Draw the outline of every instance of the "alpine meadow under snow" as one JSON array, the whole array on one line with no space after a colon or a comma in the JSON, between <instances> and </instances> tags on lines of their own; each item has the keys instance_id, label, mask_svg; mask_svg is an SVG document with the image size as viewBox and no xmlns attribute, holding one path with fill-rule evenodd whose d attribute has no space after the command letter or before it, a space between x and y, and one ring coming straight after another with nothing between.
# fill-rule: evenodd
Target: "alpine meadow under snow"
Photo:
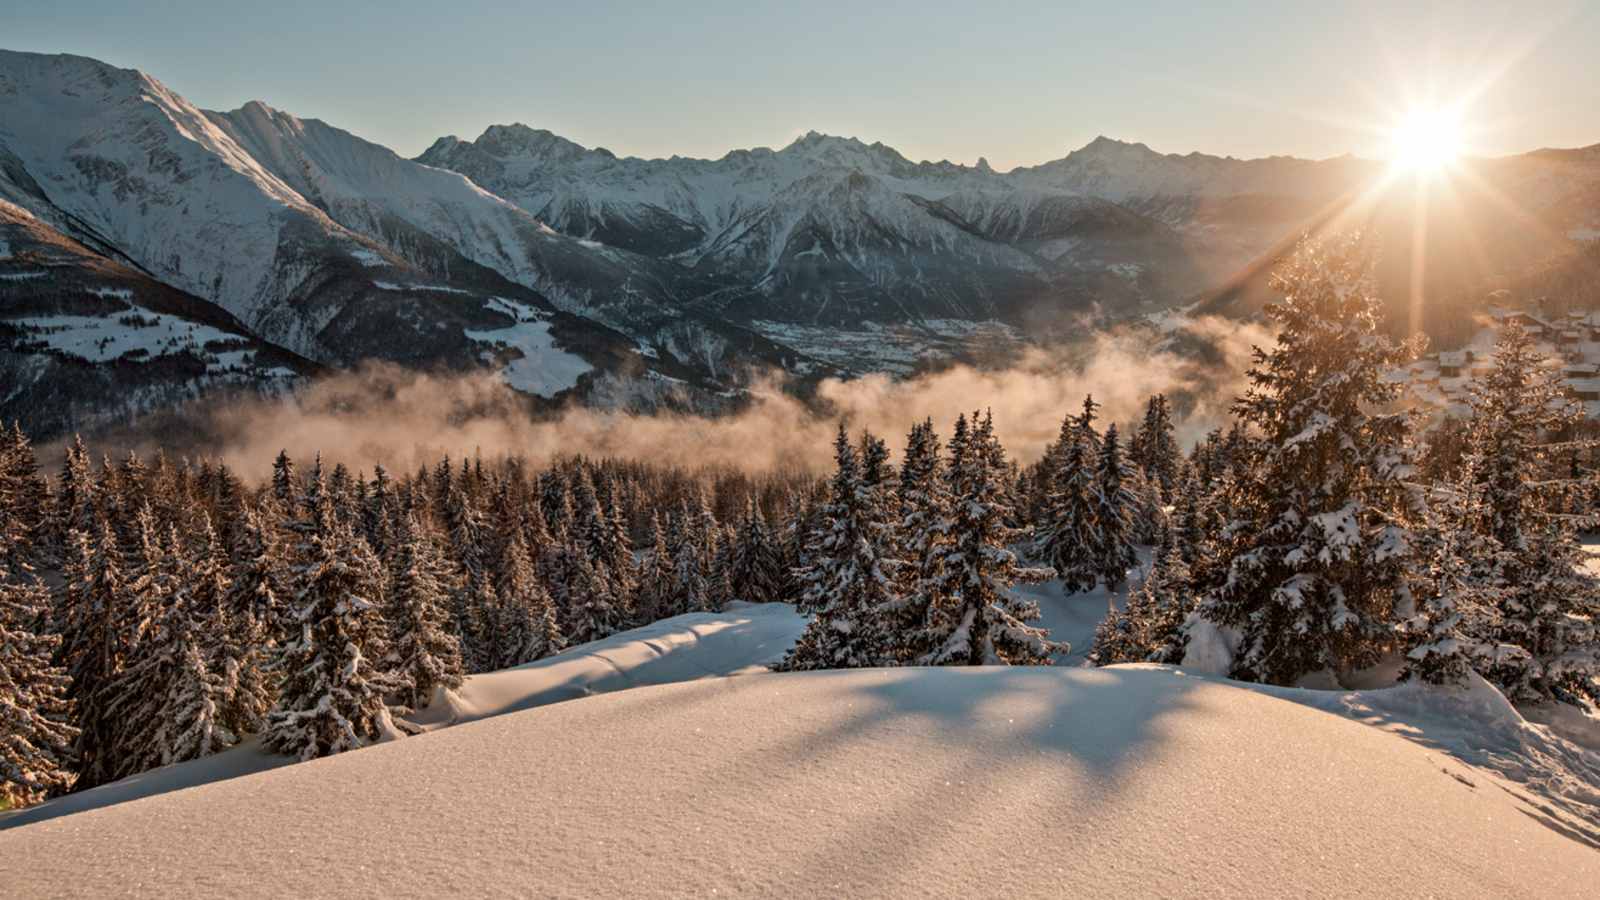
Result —
<instances>
[{"instance_id":1,"label":"alpine meadow under snow","mask_svg":"<svg viewBox=\"0 0 1600 900\"><path fill-rule=\"evenodd\" d=\"M912 160L885 144L819 134L709 159L623 157L518 123L439 139L414 160L332 125L255 102L205 111L149 75L81 57L0 51L0 893L19 896L1363 896L1586 897L1600 885L1600 247L1600 146L1478 160L1420 139L1394 162L1168 155L1103 137L1055 161L1012 169ZM1452 215L1423 218L1454 178Z\"/></svg>"}]
</instances>

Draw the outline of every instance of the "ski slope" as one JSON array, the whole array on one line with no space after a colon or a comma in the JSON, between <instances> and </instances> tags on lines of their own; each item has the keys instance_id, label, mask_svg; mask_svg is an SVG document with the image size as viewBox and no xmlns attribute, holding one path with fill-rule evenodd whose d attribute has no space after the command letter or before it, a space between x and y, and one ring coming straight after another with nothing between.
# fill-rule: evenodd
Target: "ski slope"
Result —
<instances>
[{"instance_id":1,"label":"ski slope","mask_svg":"<svg viewBox=\"0 0 1600 900\"><path fill-rule=\"evenodd\" d=\"M1409 740L1264 693L1142 665L1109 669L902 669L767 675L644 687L472 722L434 734L0 832L0 882L15 896L713 896L1340 896L1589 897L1600 876L1600 854L1531 819L1517 801L1478 773Z\"/></svg>"}]
</instances>

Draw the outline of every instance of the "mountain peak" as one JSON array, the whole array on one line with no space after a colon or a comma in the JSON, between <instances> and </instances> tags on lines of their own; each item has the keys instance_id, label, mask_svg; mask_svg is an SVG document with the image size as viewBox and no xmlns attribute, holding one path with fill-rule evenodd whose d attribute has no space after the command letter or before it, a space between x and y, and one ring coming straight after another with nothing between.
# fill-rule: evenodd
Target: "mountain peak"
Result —
<instances>
[{"instance_id":1,"label":"mountain peak","mask_svg":"<svg viewBox=\"0 0 1600 900\"><path fill-rule=\"evenodd\" d=\"M578 158L594 151L545 129L531 127L521 122L516 122L508 125L496 124L488 126L483 133L473 144L480 149L500 158L518 157L539 160L569 160Z\"/></svg>"}]
</instances>

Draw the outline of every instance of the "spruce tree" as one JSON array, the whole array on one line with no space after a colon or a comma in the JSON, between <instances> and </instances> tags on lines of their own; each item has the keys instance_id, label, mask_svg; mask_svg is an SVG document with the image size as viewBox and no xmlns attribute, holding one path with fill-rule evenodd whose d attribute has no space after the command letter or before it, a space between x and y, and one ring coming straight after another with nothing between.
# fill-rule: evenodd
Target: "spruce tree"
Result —
<instances>
[{"instance_id":1,"label":"spruce tree","mask_svg":"<svg viewBox=\"0 0 1600 900\"><path fill-rule=\"evenodd\" d=\"M933 641L938 633L927 626L951 615L951 600L943 574L943 552L952 524L952 502L938 435L930 418L914 426L908 436L900 477L898 527L901 551L906 561L898 600L887 609L897 660L912 664L930 655L936 648Z\"/></svg>"},{"instance_id":2,"label":"spruce tree","mask_svg":"<svg viewBox=\"0 0 1600 900\"><path fill-rule=\"evenodd\" d=\"M1137 562L1132 540L1132 516L1139 502L1128 488L1130 474L1122 457L1117 427L1113 424L1107 428L1096 467L1095 480L1091 495L1091 517L1094 527L1093 565L1096 578L1112 590L1120 590L1125 582L1127 570Z\"/></svg>"},{"instance_id":3,"label":"spruce tree","mask_svg":"<svg viewBox=\"0 0 1600 900\"><path fill-rule=\"evenodd\" d=\"M1188 569L1179 550L1174 545L1159 550L1138 589L1129 598L1128 615L1135 620L1135 629L1139 636L1142 661L1176 664L1182 661L1187 645L1186 623L1197 605Z\"/></svg>"},{"instance_id":4,"label":"spruce tree","mask_svg":"<svg viewBox=\"0 0 1600 900\"><path fill-rule=\"evenodd\" d=\"M1143 419L1136 433L1137 452L1130 454L1133 463L1159 488L1162 501L1170 503L1182 458L1175 439L1170 404L1165 394L1156 394L1149 399Z\"/></svg>"},{"instance_id":5,"label":"spruce tree","mask_svg":"<svg viewBox=\"0 0 1600 900\"><path fill-rule=\"evenodd\" d=\"M401 683L395 696L400 706L413 711L428 706L439 689L457 690L463 682L464 667L458 638L451 632L446 590L441 580L445 567L436 545L413 513L403 518L395 538L385 616L389 627L388 655L382 667Z\"/></svg>"},{"instance_id":6,"label":"spruce tree","mask_svg":"<svg viewBox=\"0 0 1600 900\"><path fill-rule=\"evenodd\" d=\"M627 610L619 597L603 564L596 564L585 555L578 553L569 598L568 616L570 624L563 629L572 645L586 643L605 638L627 627L628 621Z\"/></svg>"},{"instance_id":7,"label":"spruce tree","mask_svg":"<svg viewBox=\"0 0 1600 900\"><path fill-rule=\"evenodd\" d=\"M1063 424L1057 458L1052 465L1052 489L1044 521L1034 535L1033 557L1053 568L1062 582L1064 593L1091 590L1098 581L1101 568L1100 539L1096 518L1096 466L1099 442L1093 428L1093 402L1086 399L1084 416L1070 417Z\"/></svg>"},{"instance_id":8,"label":"spruce tree","mask_svg":"<svg viewBox=\"0 0 1600 900\"><path fill-rule=\"evenodd\" d=\"M74 705L77 733L74 750L78 768L75 789L90 788L114 779L120 769L115 719L106 708L110 690L120 671L127 642L118 626L120 605L126 598L117 542L108 524L101 522L94 539L75 528L68 532L68 550L63 573L63 585L55 614L62 640L57 650L57 664L66 670L72 683L69 696Z\"/></svg>"},{"instance_id":9,"label":"spruce tree","mask_svg":"<svg viewBox=\"0 0 1600 900\"><path fill-rule=\"evenodd\" d=\"M900 561L888 555L893 549L893 530L884 517L886 507L877 490L885 485L868 483L861 459L841 423L835 442L836 471L831 484L828 502L822 511L822 526L812 538L810 563L801 574L804 605L817 613L781 665L786 671L877 666L893 660L895 652L885 628L884 616L898 601L895 584ZM879 452L870 440L866 442L875 458ZM872 463L882 478L882 461Z\"/></svg>"},{"instance_id":10,"label":"spruce tree","mask_svg":"<svg viewBox=\"0 0 1600 900\"><path fill-rule=\"evenodd\" d=\"M636 612L641 622L647 623L671 615L676 576L675 561L658 513L652 512L650 530L651 547L644 558L640 577Z\"/></svg>"},{"instance_id":11,"label":"spruce tree","mask_svg":"<svg viewBox=\"0 0 1600 900\"><path fill-rule=\"evenodd\" d=\"M73 747L78 733L71 723L70 680L65 670L51 661L60 644L60 637L38 630L44 620L49 596L31 575L0 567L0 800L11 806L26 806L52 794L65 792L72 785L74 765ZM17 532L0 531L0 560L7 558L19 538ZM0 495L0 511L12 499Z\"/></svg>"},{"instance_id":12,"label":"spruce tree","mask_svg":"<svg viewBox=\"0 0 1600 900\"><path fill-rule=\"evenodd\" d=\"M763 603L783 601L786 581L781 550L770 531L760 508L753 500L748 500L737 538L731 544L734 549L731 569L735 595L751 602Z\"/></svg>"},{"instance_id":13,"label":"spruce tree","mask_svg":"<svg viewBox=\"0 0 1600 900\"><path fill-rule=\"evenodd\" d=\"M1269 352L1257 348L1248 391L1235 405L1236 416L1259 432L1258 443L1240 439L1226 454L1234 486L1234 520L1227 526L1230 564L1224 582L1208 599L1202 611L1212 622L1239 630L1242 639L1231 669L1235 677L1289 685L1307 673L1328 670L1341 674L1372 665L1393 643L1397 592L1403 588L1417 503L1405 480L1411 476L1408 417L1380 410L1398 398L1398 388L1385 377L1406 360L1408 348L1397 347L1377 332L1381 310L1358 239L1346 238L1327 243L1306 240L1273 281L1283 299L1268 306L1265 314L1280 328L1276 346Z\"/></svg>"},{"instance_id":14,"label":"spruce tree","mask_svg":"<svg viewBox=\"0 0 1600 900\"><path fill-rule=\"evenodd\" d=\"M932 621L927 623L928 643L934 648L922 662L939 665L1050 664L1052 654L1066 647L1049 640L1046 630L1029 624L1040 616L1037 603L1013 596L1009 590L1017 583L1038 583L1056 576L1050 568L1023 568L1008 546L1020 533L1005 524L1007 509L997 485L1004 472L1004 453L993 431L992 417L986 415L951 456L950 465L955 491L948 541L939 548L940 584L932 591L951 598L948 608L934 608Z\"/></svg>"},{"instance_id":15,"label":"spruce tree","mask_svg":"<svg viewBox=\"0 0 1600 900\"><path fill-rule=\"evenodd\" d=\"M284 565L273 537L255 509L245 508L234 531L228 567L228 588L222 602L229 651L218 672L224 683L222 722L237 734L257 733L277 693L276 677L266 669L284 633Z\"/></svg>"},{"instance_id":16,"label":"spruce tree","mask_svg":"<svg viewBox=\"0 0 1600 900\"><path fill-rule=\"evenodd\" d=\"M1087 655L1088 660L1096 666L1102 666L1143 661L1146 652L1130 610L1125 611L1117 607L1114 598L1108 597L1108 606L1106 615L1096 627L1091 647Z\"/></svg>"},{"instance_id":17,"label":"spruce tree","mask_svg":"<svg viewBox=\"0 0 1600 900\"><path fill-rule=\"evenodd\" d=\"M384 695L402 689L402 683L378 670L378 660L367 653L379 634L383 575L366 542L359 540L348 523L336 519L324 490L312 490L317 500L293 554L293 581L298 587L287 618L291 633L276 655L274 667L283 681L279 698L267 717L262 743L271 751L309 759L360 747L390 732L392 725Z\"/></svg>"}]
</instances>

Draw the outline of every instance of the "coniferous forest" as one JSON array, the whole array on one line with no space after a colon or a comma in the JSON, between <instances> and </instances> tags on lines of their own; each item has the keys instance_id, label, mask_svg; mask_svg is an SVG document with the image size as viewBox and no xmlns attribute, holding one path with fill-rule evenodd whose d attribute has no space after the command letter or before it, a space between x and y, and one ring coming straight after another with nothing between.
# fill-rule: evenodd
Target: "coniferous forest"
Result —
<instances>
[{"instance_id":1,"label":"coniferous forest","mask_svg":"<svg viewBox=\"0 0 1600 900\"><path fill-rule=\"evenodd\" d=\"M259 484L209 460L98 456L80 440L70 444L59 472L42 473L28 435L13 427L0 442L0 796L19 806L220 751L256 735L268 751L308 760L416 731L408 716L445 701L467 675L513 667L670 616L718 612L734 601L792 603L811 619L782 669L1047 664L1065 648L1038 624L1039 609L1011 588L1056 579L1067 594L1105 588L1114 599L1088 653L1092 663L1182 663L1194 654L1224 652L1232 678L1283 685L1397 664L1399 677L1449 685L1477 673L1518 703L1600 700L1600 588L1580 540L1599 506L1592 441L1552 367L1514 324L1502 331L1491 370L1473 382L1466 416L1433 420L1404 407L1388 374L1420 349L1381 336L1382 310L1355 242L1307 243L1277 276L1276 346L1260 348L1231 422L1184 448L1167 396L1151 396L1137 422L1105 422L1093 397L1063 397L1060 435L1037 461L1008 455L981 395L956 422L913 422L902 444L840 424L828 474L682 470L618 459L445 458L414 472L360 471L280 454Z\"/></svg>"}]
</instances>

